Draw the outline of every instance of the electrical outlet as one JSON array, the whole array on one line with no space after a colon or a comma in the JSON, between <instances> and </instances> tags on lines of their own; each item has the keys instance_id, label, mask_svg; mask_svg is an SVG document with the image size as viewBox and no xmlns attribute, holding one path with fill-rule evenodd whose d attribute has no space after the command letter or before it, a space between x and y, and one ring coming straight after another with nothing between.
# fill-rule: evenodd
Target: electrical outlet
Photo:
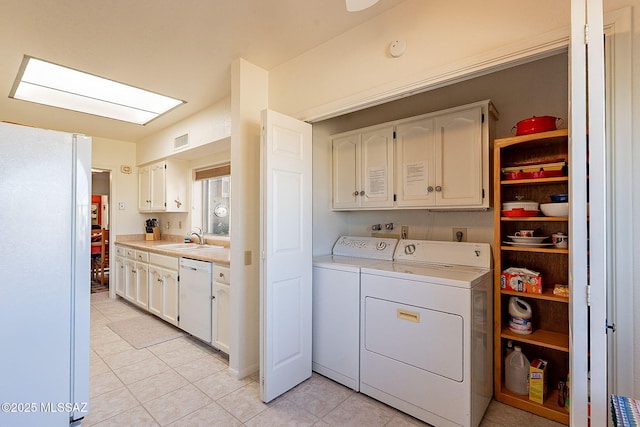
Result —
<instances>
[{"instance_id":1,"label":"electrical outlet","mask_svg":"<svg viewBox=\"0 0 640 427\"><path fill-rule=\"evenodd\" d=\"M455 241L462 242L466 242L467 240L467 228L453 228L452 231L452 240Z\"/></svg>"},{"instance_id":2,"label":"electrical outlet","mask_svg":"<svg viewBox=\"0 0 640 427\"><path fill-rule=\"evenodd\" d=\"M408 226L404 225L402 225L401 228L401 234L400 232L401 239L407 239L408 237Z\"/></svg>"}]
</instances>

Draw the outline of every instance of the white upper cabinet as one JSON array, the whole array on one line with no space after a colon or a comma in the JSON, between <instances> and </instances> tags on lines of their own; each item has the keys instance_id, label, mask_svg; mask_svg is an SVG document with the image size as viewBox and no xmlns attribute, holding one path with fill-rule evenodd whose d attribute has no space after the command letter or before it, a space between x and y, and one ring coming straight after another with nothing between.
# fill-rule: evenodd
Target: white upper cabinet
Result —
<instances>
[{"instance_id":1,"label":"white upper cabinet","mask_svg":"<svg viewBox=\"0 0 640 427\"><path fill-rule=\"evenodd\" d=\"M140 211L149 212L187 212L187 206L188 170L186 162L172 159L168 159L148 165L140 167L138 172L139 180L139 200L138 207Z\"/></svg>"},{"instance_id":2,"label":"white upper cabinet","mask_svg":"<svg viewBox=\"0 0 640 427\"><path fill-rule=\"evenodd\" d=\"M403 123L398 125L396 131L396 181L397 207L435 206L436 201L435 193L436 173L436 144L434 124L434 118L425 118Z\"/></svg>"},{"instance_id":3,"label":"white upper cabinet","mask_svg":"<svg viewBox=\"0 0 640 427\"><path fill-rule=\"evenodd\" d=\"M498 114L489 100L337 135L332 138L333 148L333 210L403 208L450 209L489 209L490 194L489 145L492 120Z\"/></svg>"},{"instance_id":4,"label":"white upper cabinet","mask_svg":"<svg viewBox=\"0 0 640 427\"><path fill-rule=\"evenodd\" d=\"M483 153L489 153L489 143L488 138L482 138L482 110L480 106L440 116L435 119L436 129L436 179L435 183L436 206L461 207L489 207L489 166L487 157L487 162L483 162ZM487 179L483 181L483 169Z\"/></svg>"},{"instance_id":5,"label":"white upper cabinet","mask_svg":"<svg viewBox=\"0 0 640 427\"><path fill-rule=\"evenodd\" d=\"M381 208L393 208L393 126L384 126L368 128L335 136L332 140L333 160L332 188L333 192L332 203L334 209Z\"/></svg>"}]
</instances>

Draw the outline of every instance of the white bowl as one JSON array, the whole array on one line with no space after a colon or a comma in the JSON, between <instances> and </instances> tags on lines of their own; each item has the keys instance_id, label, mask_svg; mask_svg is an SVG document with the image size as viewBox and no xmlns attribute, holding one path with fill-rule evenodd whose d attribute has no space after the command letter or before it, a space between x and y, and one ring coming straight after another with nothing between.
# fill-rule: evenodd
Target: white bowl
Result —
<instances>
[{"instance_id":1,"label":"white bowl","mask_svg":"<svg viewBox=\"0 0 640 427\"><path fill-rule=\"evenodd\" d=\"M508 211L515 209L522 209L530 211L538 210L539 203L534 201L526 200L519 200L515 201L508 201L502 203L502 210Z\"/></svg>"},{"instance_id":2,"label":"white bowl","mask_svg":"<svg viewBox=\"0 0 640 427\"><path fill-rule=\"evenodd\" d=\"M569 202L564 202L562 203L550 203L540 204L540 208L542 212L545 216L566 217L568 216L569 208Z\"/></svg>"}]
</instances>

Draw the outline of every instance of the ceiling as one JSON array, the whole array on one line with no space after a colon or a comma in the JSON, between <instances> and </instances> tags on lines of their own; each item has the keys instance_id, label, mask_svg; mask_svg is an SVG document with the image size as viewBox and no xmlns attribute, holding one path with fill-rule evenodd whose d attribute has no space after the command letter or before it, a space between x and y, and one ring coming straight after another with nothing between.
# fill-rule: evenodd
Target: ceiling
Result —
<instances>
[{"instance_id":1,"label":"ceiling","mask_svg":"<svg viewBox=\"0 0 640 427\"><path fill-rule=\"evenodd\" d=\"M0 6L0 120L106 138L135 142L191 115L230 95L230 65L233 59L241 57L254 64L268 70L368 20L403 1L399 0L381 0L369 9L354 13L346 12L344 0L33 0L1 0ZM186 101L184 105L144 126L137 125L8 98L24 54Z\"/></svg>"}]
</instances>

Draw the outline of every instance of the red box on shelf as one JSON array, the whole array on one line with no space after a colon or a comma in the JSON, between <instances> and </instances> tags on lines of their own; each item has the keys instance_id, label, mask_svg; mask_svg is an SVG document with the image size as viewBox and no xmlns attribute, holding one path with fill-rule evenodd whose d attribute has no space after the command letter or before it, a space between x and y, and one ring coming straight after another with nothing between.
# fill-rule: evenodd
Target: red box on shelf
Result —
<instances>
[{"instance_id":1,"label":"red box on shelf","mask_svg":"<svg viewBox=\"0 0 640 427\"><path fill-rule=\"evenodd\" d=\"M542 277L539 273L529 270L521 268L511 268L504 270L501 274L501 289L527 293L540 294L542 293Z\"/></svg>"}]
</instances>

